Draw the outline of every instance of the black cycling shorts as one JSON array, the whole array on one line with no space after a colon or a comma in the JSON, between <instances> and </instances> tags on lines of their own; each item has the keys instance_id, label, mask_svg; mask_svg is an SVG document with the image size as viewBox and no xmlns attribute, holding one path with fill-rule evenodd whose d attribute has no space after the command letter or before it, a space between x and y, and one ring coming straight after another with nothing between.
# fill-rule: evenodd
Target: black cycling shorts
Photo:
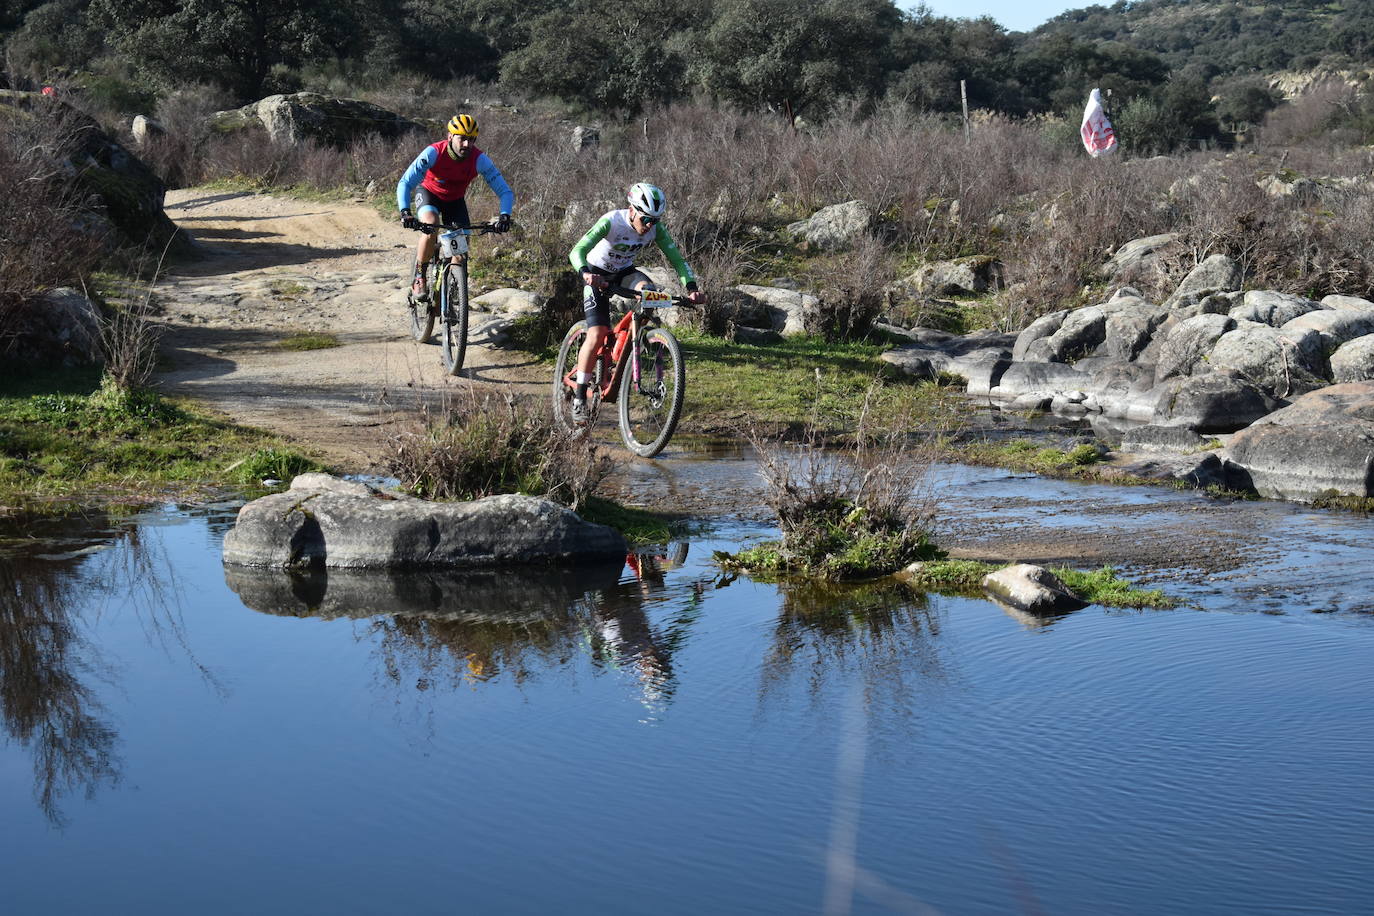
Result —
<instances>
[{"instance_id":1,"label":"black cycling shorts","mask_svg":"<svg viewBox=\"0 0 1374 916\"><path fill-rule=\"evenodd\" d=\"M584 313L588 327L610 327L610 293L605 289L598 290L584 283ZM649 278L633 266L614 272L607 271L589 264L584 271L605 277L610 285L634 288L636 283L645 282L648 289L658 289Z\"/></svg>"},{"instance_id":2,"label":"black cycling shorts","mask_svg":"<svg viewBox=\"0 0 1374 916\"><path fill-rule=\"evenodd\" d=\"M469 226L469 216L464 197L449 201L444 201L422 186L414 194L414 211L418 217L424 208L431 208L437 211L440 217L440 222L444 224L465 226Z\"/></svg>"}]
</instances>

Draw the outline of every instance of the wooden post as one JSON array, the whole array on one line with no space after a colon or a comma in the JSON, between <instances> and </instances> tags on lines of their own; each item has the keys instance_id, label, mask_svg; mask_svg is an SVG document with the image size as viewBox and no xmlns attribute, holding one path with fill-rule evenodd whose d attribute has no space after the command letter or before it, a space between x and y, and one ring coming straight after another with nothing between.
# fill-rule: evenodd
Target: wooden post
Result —
<instances>
[{"instance_id":1,"label":"wooden post","mask_svg":"<svg viewBox=\"0 0 1374 916\"><path fill-rule=\"evenodd\" d=\"M961 78L960 83L963 118L966 145L970 144L970 127L966 86L966 81Z\"/></svg>"}]
</instances>

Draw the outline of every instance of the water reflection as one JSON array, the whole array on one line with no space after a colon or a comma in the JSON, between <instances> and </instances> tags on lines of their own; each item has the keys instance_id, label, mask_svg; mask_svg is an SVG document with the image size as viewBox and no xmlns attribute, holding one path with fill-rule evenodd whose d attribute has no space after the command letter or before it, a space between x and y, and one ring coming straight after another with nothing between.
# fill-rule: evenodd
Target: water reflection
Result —
<instances>
[{"instance_id":1,"label":"water reflection","mask_svg":"<svg viewBox=\"0 0 1374 916\"><path fill-rule=\"evenodd\" d=\"M74 618L81 564L100 543L86 538L82 543L63 543L56 552L34 557L5 551L0 557L0 715L7 737L33 754L34 796L45 817L58 826L65 822L59 805L66 796L79 792L90 799L101 785L118 782L120 763L116 754L118 735L105 719L108 713L84 678L98 669L96 657Z\"/></svg>"},{"instance_id":2,"label":"water reflection","mask_svg":"<svg viewBox=\"0 0 1374 916\"><path fill-rule=\"evenodd\" d=\"M945 680L945 667L939 652L940 618L929 606L929 596L902 583L884 582L836 586L796 582L779 584L782 605L763 667L762 697L790 695L793 678L802 677L813 700L818 699L829 682L861 683L869 711L910 712L919 683Z\"/></svg>"},{"instance_id":3,"label":"water reflection","mask_svg":"<svg viewBox=\"0 0 1374 916\"><path fill-rule=\"evenodd\" d=\"M419 691L477 685L503 677L521 685L542 670L559 668L586 654L600 670L629 673L646 708L654 716L671 701L676 685L672 656L683 643L696 616L702 585L689 586L684 608L670 608L666 618L655 625L647 614L652 606L668 602L664 572L685 562L687 543L678 541L658 551L631 553L624 561L574 567L455 571L375 571L321 570L302 572L225 566L225 581L249 609L276 615L367 620L367 632L375 639L385 682ZM621 580L627 565L632 575Z\"/></svg>"}]
</instances>

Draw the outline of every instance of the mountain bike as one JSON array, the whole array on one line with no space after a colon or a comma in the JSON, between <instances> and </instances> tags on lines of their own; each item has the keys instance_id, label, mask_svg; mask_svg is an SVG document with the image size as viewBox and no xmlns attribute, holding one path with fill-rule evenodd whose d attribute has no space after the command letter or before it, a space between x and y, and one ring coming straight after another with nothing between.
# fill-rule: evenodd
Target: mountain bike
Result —
<instances>
[{"instance_id":1,"label":"mountain bike","mask_svg":"<svg viewBox=\"0 0 1374 916\"><path fill-rule=\"evenodd\" d=\"M657 309L690 304L690 299L654 290L637 290L611 285L607 292L632 300L632 306L613 328L595 362L587 394L588 420L583 424L575 423L570 412L575 389L577 355L587 334L586 320L577 322L567 331L560 347L553 377L552 400L555 419L559 426L572 435L587 435L595 424L601 405L618 403L620 434L627 448L641 457L654 457L668 444L681 415L686 374L679 343L669 330L658 325Z\"/></svg>"},{"instance_id":2,"label":"mountain bike","mask_svg":"<svg viewBox=\"0 0 1374 916\"><path fill-rule=\"evenodd\" d=\"M452 224L417 224L416 229L427 234L439 232L439 242L435 254L423 268L429 291L428 299L418 301L411 290L406 296L412 335L416 341L423 343L428 341L433 331L436 319L440 319L443 363L448 374L457 376L462 368L466 350L469 313L468 290L468 236L498 231L495 222L473 226L463 226Z\"/></svg>"}]
</instances>

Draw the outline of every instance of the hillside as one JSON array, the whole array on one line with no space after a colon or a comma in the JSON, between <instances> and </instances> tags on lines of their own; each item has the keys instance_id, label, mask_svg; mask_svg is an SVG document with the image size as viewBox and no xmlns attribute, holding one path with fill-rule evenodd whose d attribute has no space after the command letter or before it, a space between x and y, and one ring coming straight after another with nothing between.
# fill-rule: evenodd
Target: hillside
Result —
<instances>
[{"instance_id":1,"label":"hillside","mask_svg":"<svg viewBox=\"0 0 1374 916\"><path fill-rule=\"evenodd\" d=\"M1281 2L1251 3L1228 0L1142 0L1066 11L1027 35L1028 46L1059 36L1081 41L1112 41L1157 54L1174 70L1188 71L1205 79L1293 69L1309 70L1315 67L1346 68L1368 61L1374 48L1374 3L1357 0L1345 4L1289 0Z\"/></svg>"}]
</instances>

